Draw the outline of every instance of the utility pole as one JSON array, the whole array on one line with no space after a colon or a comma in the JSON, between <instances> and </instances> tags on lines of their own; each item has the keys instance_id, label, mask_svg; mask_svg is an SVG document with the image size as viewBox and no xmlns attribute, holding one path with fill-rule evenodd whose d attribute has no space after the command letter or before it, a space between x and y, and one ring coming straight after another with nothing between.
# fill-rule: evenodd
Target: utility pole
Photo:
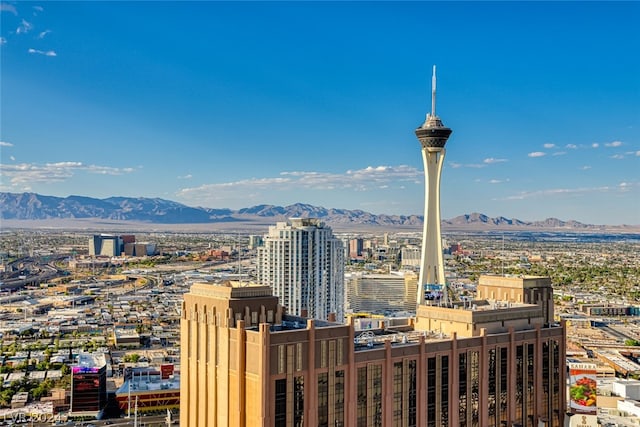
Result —
<instances>
[{"instance_id":1,"label":"utility pole","mask_svg":"<svg viewBox=\"0 0 640 427\"><path fill-rule=\"evenodd\" d=\"M138 407L138 396L136 396L135 404L134 417L134 427L137 427Z\"/></svg>"}]
</instances>

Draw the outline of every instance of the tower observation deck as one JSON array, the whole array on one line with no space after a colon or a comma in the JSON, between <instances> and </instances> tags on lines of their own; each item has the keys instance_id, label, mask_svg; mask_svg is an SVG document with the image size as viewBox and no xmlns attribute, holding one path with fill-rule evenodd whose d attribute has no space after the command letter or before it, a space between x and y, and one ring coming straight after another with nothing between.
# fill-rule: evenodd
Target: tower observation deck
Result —
<instances>
[{"instance_id":1,"label":"tower observation deck","mask_svg":"<svg viewBox=\"0 0 640 427\"><path fill-rule=\"evenodd\" d=\"M440 119L436 114L436 68L434 65L432 79L432 98L431 113L427 113L425 122L414 131L419 141L420 141L425 173L425 204L421 261L418 285L417 305L425 304L425 291L432 285L440 285L446 287L442 248L440 202L440 179L446 151L445 145L452 131L450 128L445 127ZM444 298L449 297L446 289L443 293Z\"/></svg>"}]
</instances>

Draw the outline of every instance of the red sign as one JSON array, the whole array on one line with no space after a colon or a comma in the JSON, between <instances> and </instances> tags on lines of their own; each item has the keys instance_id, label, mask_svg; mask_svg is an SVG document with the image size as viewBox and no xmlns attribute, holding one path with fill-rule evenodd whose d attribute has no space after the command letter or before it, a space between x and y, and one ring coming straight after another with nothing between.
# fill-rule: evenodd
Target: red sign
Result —
<instances>
[{"instance_id":1,"label":"red sign","mask_svg":"<svg viewBox=\"0 0 640 427\"><path fill-rule=\"evenodd\" d=\"M164 364L160 366L161 374L161 378L164 379L169 379L170 376L173 375L174 371L174 365L172 364Z\"/></svg>"}]
</instances>

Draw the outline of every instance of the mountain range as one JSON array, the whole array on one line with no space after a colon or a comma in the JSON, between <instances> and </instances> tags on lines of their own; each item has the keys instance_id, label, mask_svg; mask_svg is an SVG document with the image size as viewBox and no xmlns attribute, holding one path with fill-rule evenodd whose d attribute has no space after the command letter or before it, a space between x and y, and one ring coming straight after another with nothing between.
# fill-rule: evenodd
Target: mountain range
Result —
<instances>
[{"instance_id":1,"label":"mountain range","mask_svg":"<svg viewBox=\"0 0 640 427\"><path fill-rule=\"evenodd\" d=\"M251 222L272 223L294 217L307 217L320 218L330 225L407 226L418 228L423 224L423 217L418 215L398 215L374 214L360 210L351 210L319 207L300 203L287 206L259 205L238 210L191 207L172 201L158 198L126 197L113 197L99 199L82 196L69 196L64 198L30 193L14 193L0 192L0 220L31 220L86 219L140 222L154 224L190 224ZM565 221L554 218L530 222L502 217L489 217L480 213L472 213L441 221L443 228L478 229L505 228L516 228L590 230L603 228L604 226L585 224L573 220Z\"/></svg>"}]
</instances>

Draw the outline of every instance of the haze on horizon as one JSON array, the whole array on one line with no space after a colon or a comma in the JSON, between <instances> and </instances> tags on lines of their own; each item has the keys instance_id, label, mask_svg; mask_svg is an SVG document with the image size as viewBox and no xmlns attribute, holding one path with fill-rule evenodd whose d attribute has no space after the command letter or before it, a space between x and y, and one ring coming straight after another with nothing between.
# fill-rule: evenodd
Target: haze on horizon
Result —
<instances>
[{"instance_id":1,"label":"haze on horizon","mask_svg":"<svg viewBox=\"0 0 640 427\"><path fill-rule=\"evenodd\" d=\"M639 2L137 2L2 2L0 9L1 98L0 133L0 191L36 193L63 197L73 194L101 198L113 196L158 197L194 206L236 209L260 204L287 205L298 202L330 208L361 209L372 213L423 214L424 182L419 143L413 133L430 108L430 74L433 63L438 67L438 115L454 132L449 139L441 189L442 218L475 212L530 221L553 217L595 224L640 224L640 58L636 53L640 45Z\"/></svg>"}]
</instances>

